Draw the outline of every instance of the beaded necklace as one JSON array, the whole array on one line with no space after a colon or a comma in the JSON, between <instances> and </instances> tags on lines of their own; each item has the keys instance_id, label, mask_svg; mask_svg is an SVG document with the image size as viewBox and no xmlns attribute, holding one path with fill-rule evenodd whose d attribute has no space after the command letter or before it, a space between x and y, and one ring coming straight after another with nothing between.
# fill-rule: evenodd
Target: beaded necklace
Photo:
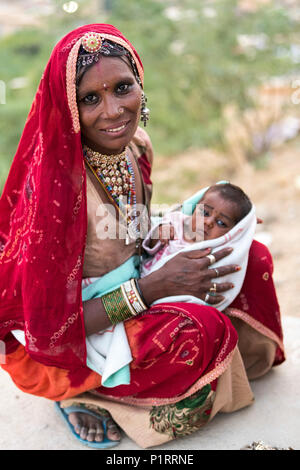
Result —
<instances>
[{"instance_id":1,"label":"beaded necklace","mask_svg":"<svg viewBox=\"0 0 300 470\"><path fill-rule=\"evenodd\" d=\"M113 203L117 208L121 216L126 222L126 235L125 244L127 245L134 240L136 240L137 247L141 236L138 229L136 203L136 192L134 172L130 159L126 154L126 148L121 154L113 155L103 155L85 146L83 150L85 160L90 168Z\"/></svg>"}]
</instances>

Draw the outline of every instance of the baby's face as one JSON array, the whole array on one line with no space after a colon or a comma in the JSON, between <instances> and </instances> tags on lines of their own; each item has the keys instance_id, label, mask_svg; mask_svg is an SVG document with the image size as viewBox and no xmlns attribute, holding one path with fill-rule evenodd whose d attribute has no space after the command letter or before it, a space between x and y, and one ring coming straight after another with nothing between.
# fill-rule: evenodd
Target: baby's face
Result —
<instances>
[{"instance_id":1,"label":"baby's face","mask_svg":"<svg viewBox=\"0 0 300 470\"><path fill-rule=\"evenodd\" d=\"M222 198L218 192L208 191L204 196L201 201L196 207L192 216L192 231L196 234L195 241L200 241L200 236L202 240L210 240L224 235L236 224L236 220L238 220L239 214L239 210L237 204Z\"/></svg>"}]
</instances>

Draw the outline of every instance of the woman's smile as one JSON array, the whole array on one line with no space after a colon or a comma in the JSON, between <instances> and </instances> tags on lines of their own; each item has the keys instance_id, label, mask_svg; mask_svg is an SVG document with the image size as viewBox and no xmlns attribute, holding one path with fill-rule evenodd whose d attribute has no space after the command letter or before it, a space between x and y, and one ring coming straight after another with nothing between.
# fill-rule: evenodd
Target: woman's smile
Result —
<instances>
[{"instance_id":1,"label":"woman's smile","mask_svg":"<svg viewBox=\"0 0 300 470\"><path fill-rule=\"evenodd\" d=\"M105 129L98 129L102 132L107 133L111 133L119 136L120 135L121 135L124 130L125 132L125 130L130 122L131 121L127 121L125 122L119 123L111 126Z\"/></svg>"}]
</instances>

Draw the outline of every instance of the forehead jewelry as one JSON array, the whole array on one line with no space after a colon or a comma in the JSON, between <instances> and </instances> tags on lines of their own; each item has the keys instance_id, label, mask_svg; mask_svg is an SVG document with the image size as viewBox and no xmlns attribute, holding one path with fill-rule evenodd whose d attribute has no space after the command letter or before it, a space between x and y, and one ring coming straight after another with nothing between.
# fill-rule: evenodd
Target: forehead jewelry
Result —
<instances>
[{"instance_id":1,"label":"forehead jewelry","mask_svg":"<svg viewBox=\"0 0 300 470\"><path fill-rule=\"evenodd\" d=\"M92 32L87 32L82 38L82 46L86 52L93 53L100 51L102 45L102 41L100 33Z\"/></svg>"}]
</instances>

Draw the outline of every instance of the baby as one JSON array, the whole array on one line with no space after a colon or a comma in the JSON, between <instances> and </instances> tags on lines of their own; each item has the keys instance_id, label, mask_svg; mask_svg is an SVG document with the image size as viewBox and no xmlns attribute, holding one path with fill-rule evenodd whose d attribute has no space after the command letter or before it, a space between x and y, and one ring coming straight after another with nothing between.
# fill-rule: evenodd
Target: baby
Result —
<instances>
[{"instance_id":1,"label":"baby","mask_svg":"<svg viewBox=\"0 0 300 470\"><path fill-rule=\"evenodd\" d=\"M255 233L256 222L255 208L246 194L238 187L229 183L214 185L199 192L183 205L182 210L167 213L159 223L151 229L143 243L143 247L146 255L142 264L141 277L145 276L160 267L181 251L188 251L198 249L211 248L213 252L229 246L234 250L226 258L226 265L235 264L240 266L240 272L224 276L220 280L216 279L216 282L228 282L232 283L232 288L222 294L224 299L215 306L220 310L224 310L234 299L238 294L242 286L247 266L249 250ZM171 302L184 302L205 303L205 295L200 298L181 295L160 299L154 303ZM216 273L215 277L218 278L218 267L224 265L224 260L220 260L207 267ZM214 278L212 282L214 286Z\"/></svg>"},{"instance_id":2,"label":"baby","mask_svg":"<svg viewBox=\"0 0 300 470\"><path fill-rule=\"evenodd\" d=\"M150 272L157 261L163 257L178 251L191 243L200 242L204 240L212 240L223 236L228 232L251 211L252 205L251 201L241 188L229 183L225 184L217 184L209 187L202 198L197 205L191 216L188 216L179 211L169 213L165 216L160 224L152 229L148 234L143 244L145 252L153 257L144 262L142 272L142 277Z\"/></svg>"}]
</instances>

